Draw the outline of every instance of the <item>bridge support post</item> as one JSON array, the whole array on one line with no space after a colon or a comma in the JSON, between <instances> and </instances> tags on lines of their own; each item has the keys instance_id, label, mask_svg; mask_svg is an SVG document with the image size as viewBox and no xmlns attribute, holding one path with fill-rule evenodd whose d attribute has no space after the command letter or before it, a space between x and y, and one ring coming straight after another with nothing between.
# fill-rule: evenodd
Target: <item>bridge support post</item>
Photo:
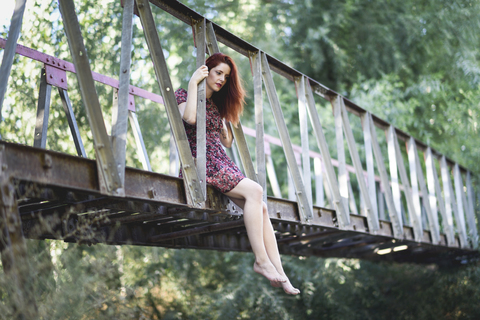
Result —
<instances>
[{"instance_id":1,"label":"bridge support post","mask_svg":"<svg viewBox=\"0 0 480 320\"><path fill-rule=\"evenodd\" d=\"M307 105L307 109L314 133L321 153L324 166L325 166L326 178L325 182L329 184L324 187L330 204L330 206L336 210L340 228L344 228L350 224L350 216L346 205L342 198L342 194L340 193L339 184L335 175L328 146L322 127L319 116L316 110L315 103L311 86L310 81L307 81L306 91Z\"/></svg>"},{"instance_id":2,"label":"bridge support post","mask_svg":"<svg viewBox=\"0 0 480 320\"><path fill-rule=\"evenodd\" d=\"M127 0L123 10L121 50L118 97L112 111L112 119L111 142L119 176L122 186L124 185L125 181L126 144L128 124L129 112L128 108L129 100L130 70L133 27L134 0Z\"/></svg>"},{"instance_id":3,"label":"bridge support post","mask_svg":"<svg viewBox=\"0 0 480 320\"><path fill-rule=\"evenodd\" d=\"M13 304L14 319L37 319L37 310L32 283L28 278L30 273L27 258L27 252L22 230L22 225L16 201L14 188L11 182L4 178L0 182L0 249L2 265L8 280L11 303Z\"/></svg>"},{"instance_id":4,"label":"bridge support post","mask_svg":"<svg viewBox=\"0 0 480 320\"><path fill-rule=\"evenodd\" d=\"M263 101L262 84L261 54L260 50L258 52L249 52L249 58L252 69L254 89L255 119L256 145L255 154L257 175L258 181L264 190L264 202L267 202L267 190L266 175L267 175L265 150L264 131Z\"/></svg>"},{"instance_id":5,"label":"bridge support post","mask_svg":"<svg viewBox=\"0 0 480 320\"><path fill-rule=\"evenodd\" d=\"M457 199L455 199L455 195L451 180L451 176L449 168L447 164L446 157L442 155L440 162L443 185L446 205L446 211L449 216L453 210L458 234L461 247L464 248L468 247L468 243L467 239L466 228L464 218L460 213L458 209L457 203Z\"/></svg>"},{"instance_id":6,"label":"bridge support post","mask_svg":"<svg viewBox=\"0 0 480 320\"><path fill-rule=\"evenodd\" d=\"M34 147L46 149L47 133L48 123L50 108L51 93L52 87L47 81L46 77L47 77L45 68L42 68L41 74L41 78L38 103L37 110L37 115L35 128L34 139Z\"/></svg>"},{"instance_id":7,"label":"bridge support post","mask_svg":"<svg viewBox=\"0 0 480 320\"><path fill-rule=\"evenodd\" d=\"M347 112L345 106L343 98L340 98L340 114L347 143L350 155L356 172L357 178L358 183L360 188L361 194L365 204L367 215L367 219L369 226L371 232L375 232L379 230L378 212L377 211L376 204L373 208L372 202L369 196L369 192L366 185L365 180L363 176L363 170L359 155L354 138ZM373 191L374 189L374 183L373 185Z\"/></svg>"},{"instance_id":8,"label":"bridge support post","mask_svg":"<svg viewBox=\"0 0 480 320\"><path fill-rule=\"evenodd\" d=\"M1 118L1 113L4 99L7 88L9 78L16 50L18 38L19 36L22 24L24 12L25 10L26 0L17 0L14 12L11 21L11 23L8 34L7 42L0 69L0 120Z\"/></svg>"},{"instance_id":9,"label":"bridge support post","mask_svg":"<svg viewBox=\"0 0 480 320\"><path fill-rule=\"evenodd\" d=\"M234 144L236 144L241 164L243 167L245 175L250 179L254 181L259 182L257 178L257 174L255 171L248 148L244 132L240 121L236 127L231 125L230 123L226 124L231 128L234 138ZM218 44L216 37L215 31L211 22L206 22L206 46L208 50L209 55L220 52ZM266 201L266 188L264 188L264 201ZM235 149L232 145L232 152Z\"/></svg>"},{"instance_id":10,"label":"bridge support post","mask_svg":"<svg viewBox=\"0 0 480 320\"><path fill-rule=\"evenodd\" d=\"M436 167L434 161L434 156L430 147L428 147L425 154L426 161L427 179L429 191L430 203L435 213L437 207L440 212L442 218L443 230L446 235L447 241L448 246L455 246L455 238L453 220L452 216L451 211L447 213L445 201L442 195L442 191L440 185ZM438 206L435 205L438 200Z\"/></svg>"},{"instance_id":11,"label":"bridge support post","mask_svg":"<svg viewBox=\"0 0 480 320\"><path fill-rule=\"evenodd\" d=\"M86 154L79 130L73 111L72 104L69 98L67 90L62 88L58 88L58 90L62 103L67 119L71 132L72 136L78 155L82 157L86 158Z\"/></svg>"},{"instance_id":12,"label":"bridge support post","mask_svg":"<svg viewBox=\"0 0 480 320\"><path fill-rule=\"evenodd\" d=\"M392 224L394 236L397 238L403 238L403 225L400 208L400 191L398 187L398 179L393 180L393 177L397 177L396 175L396 162L391 163L392 177L392 187L390 187L390 183L387 172L384 159L382 154L371 114L367 112L364 116L364 126L369 126L371 143L381 181L382 186L389 215ZM395 164L395 168L392 168L392 164ZM396 202L398 199L398 207Z\"/></svg>"},{"instance_id":13,"label":"bridge support post","mask_svg":"<svg viewBox=\"0 0 480 320\"><path fill-rule=\"evenodd\" d=\"M300 220L303 223L310 223L313 216L313 211L308 200L300 171L297 165L291 141L278 97L273 80L268 61L266 56L262 51L261 56L262 75L268 97L283 146L288 166L294 180L298 204L299 210Z\"/></svg>"},{"instance_id":14,"label":"bridge support post","mask_svg":"<svg viewBox=\"0 0 480 320\"><path fill-rule=\"evenodd\" d=\"M205 200L200 183L194 160L192 156L185 131L183 127L182 120L178 107L168 70L153 16L151 10L149 1L139 0L137 4L139 15L143 28L144 34L154 67L157 80L164 101L167 114L177 147L177 149L182 165L182 170L185 182L187 197L190 205L197 207L202 207Z\"/></svg>"},{"instance_id":15,"label":"bridge support post","mask_svg":"<svg viewBox=\"0 0 480 320\"><path fill-rule=\"evenodd\" d=\"M87 113L87 117L91 127L93 136L97 160L101 192L120 196L124 196L125 192L123 184L118 172L112 146L106 130L105 124L98 97L95 86L88 58L75 9L74 2L70 0L59 0L60 11L65 28L65 31L75 67L81 94Z\"/></svg>"},{"instance_id":16,"label":"bridge support post","mask_svg":"<svg viewBox=\"0 0 480 320\"><path fill-rule=\"evenodd\" d=\"M204 79L197 85L197 99L196 122L196 135L197 157L196 156L197 171L200 181L201 191L206 199L206 79ZM195 32L195 42L197 49L196 64L196 68L198 68L205 64L206 34L206 23L204 18L193 23L193 28Z\"/></svg>"}]
</instances>

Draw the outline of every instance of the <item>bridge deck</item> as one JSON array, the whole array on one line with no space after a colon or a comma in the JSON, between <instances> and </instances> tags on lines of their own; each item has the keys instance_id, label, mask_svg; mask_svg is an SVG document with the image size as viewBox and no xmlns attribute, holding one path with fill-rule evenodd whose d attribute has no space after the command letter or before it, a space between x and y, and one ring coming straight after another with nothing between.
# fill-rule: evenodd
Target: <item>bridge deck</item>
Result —
<instances>
[{"instance_id":1,"label":"bridge deck","mask_svg":"<svg viewBox=\"0 0 480 320\"><path fill-rule=\"evenodd\" d=\"M125 183L125 198L102 194L97 172L97 163L93 160L6 142L0 142L0 164L3 178L8 177L15 188L17 202L25 236L34 239L58 239L66 241L86 243L129 244L134 245L240 251L250 251L249 243L243 223L241 210L220 193L209 187L205 209L189 208L186 200L183 180L176 177L130 168L126 168ZM477 250L461 249L457 238L456 247L447 247L444 234L440 245L432 245L429 231L425 230L422 242L415 242L412 227L404 226L405 240L393 239L392 227L390 221L381 221L381 230L376 234L370 234L365 216L351 215L352 222L346 231L339 229L335 211L314 206L314 217L311 224L301 224L296 202L268 197L268 207L278 240L280 253L303 256L359 258L368 260L425 263L460 264L478 258Z\"/></svg>"}]
</instances>

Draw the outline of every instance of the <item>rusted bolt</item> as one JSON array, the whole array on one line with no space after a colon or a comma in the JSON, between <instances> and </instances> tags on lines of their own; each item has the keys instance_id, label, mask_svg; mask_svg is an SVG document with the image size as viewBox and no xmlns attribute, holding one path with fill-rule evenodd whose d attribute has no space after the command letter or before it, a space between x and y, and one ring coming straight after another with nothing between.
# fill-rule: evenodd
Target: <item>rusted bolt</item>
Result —
<instances>
[{"instance_id":1,"label":"rusted bolt","mask_svg":"<svg viewBox=\"0 0 480 320\"><path fill-rule=\"evenodd\" d=\"M52 159L50 155L46 154L44 154L43 157L43 167L46 169L48 169L52 167Z\"/></svg>"},{"instance_id":2,"label":"rusted bolt","mask_svg":"<svg viewBox=\"0 0 480 320\"><path fill-rule=\"evenodd\" d=\"M148 194L149 198L153 199L154 197L155 199L156 194L156 190L154 188L150 188L152 189L148 190Z\"/></svg>"},{"instance_id":3,"label":"rusted bolt","mask_svg":"<svg viewBox=\"0 0 480 320\"><path fill-rule=\"evenodd\" d=\"M52 79L53 79L53 75L51 74L48 76Z\"/></svg>"},{"instance_id":4,"label":"rusted bolt","mask_svg":"<svg viewBox=\"0 0 480 320\"><path fill-rule=\"evenodd\" d=\"M124 68L123 73L127 73L127 69L125 69Z\"/></svg>"},{"instance_id":5,"label":"rusted bolt","mask_svg":"<svg viewBox=\"0 0 480 320\"><path fill-rule=\"evenodd\" d=\"M62 77L61 80L62 84L64 81L64 79Z\"/></svg>"},{"instance_id":6,"label":"rusted bolt","mask_svg":"<svg viewBox=\"0 0 480 320\"><path fill-rule=\"evenodd\" d=\"M51 60L47 57L46 61L49 62Z\"/></svg>"}]
</instances>

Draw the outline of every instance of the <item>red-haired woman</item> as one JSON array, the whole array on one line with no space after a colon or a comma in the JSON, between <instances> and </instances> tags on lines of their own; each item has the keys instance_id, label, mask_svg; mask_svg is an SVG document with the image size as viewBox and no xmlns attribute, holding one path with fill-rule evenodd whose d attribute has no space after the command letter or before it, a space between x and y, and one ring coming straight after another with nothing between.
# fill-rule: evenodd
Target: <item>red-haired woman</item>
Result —
<instances>
[{"instance_id":1,"label":"red-haired woman","mask_svg":"<svg viewBox=\"0 0 480 320\"><path fill-rule=\"evenodd\" d=\"M206 168L207 182L222 192L244 210L244 221L251 246L255 256L254 271L264 276L276 287L282 287L287 294L298 294L300 291L292 286L283 269L273 228L267 211L267 207L263 200L263 189L259 184L245 177L234 163L228 157L221 145L228 147L232 146L233 137L230 127L226 125L226 121L238 126L240 116L243 110L245 92L242 86L235 63L230 57L221 53L217 53L208 58L205 65L196 70L189 81L188 90L178 89L175 93L193 156L196 157L196 126L197 92L198 84L206 78L206 133Z\"/></svg>"}]
</instances>

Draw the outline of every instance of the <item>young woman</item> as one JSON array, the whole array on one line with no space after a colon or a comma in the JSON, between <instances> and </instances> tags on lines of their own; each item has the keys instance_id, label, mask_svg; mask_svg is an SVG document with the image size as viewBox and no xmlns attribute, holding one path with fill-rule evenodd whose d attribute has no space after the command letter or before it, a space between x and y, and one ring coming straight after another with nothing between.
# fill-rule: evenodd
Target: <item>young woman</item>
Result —
<instances>
[{"instance_id":1,"label":"young woman","mask_svg":"<svg viewBox=\"0 0 480 320\"><path fill-rule=\"evenodd\" d=\"M206 60L206 64L196 70L189 81L188 90L178 89L175 93L180 112L182 116L193 157L196 157L196 125L197 91L198 84L206 78L206 158L206 168L207 182L215 187L227 196L235 203L243 209L245 226L252 249L255 256L254 271L264 276L276 287L282 287L286 293L295 295L301 292L292 286L283 269L273 228L267 211L267 207L263 200L263 189L259 184L245 177L227 155L221 145L231 147L233 139L231 128L225 123L230 122L236 126L239 122L239 117L243 110L244 99L245 93L240 80L235 63L230 57L221 53L217 53L211 56Z\"/></svg>"}]
</instances>

